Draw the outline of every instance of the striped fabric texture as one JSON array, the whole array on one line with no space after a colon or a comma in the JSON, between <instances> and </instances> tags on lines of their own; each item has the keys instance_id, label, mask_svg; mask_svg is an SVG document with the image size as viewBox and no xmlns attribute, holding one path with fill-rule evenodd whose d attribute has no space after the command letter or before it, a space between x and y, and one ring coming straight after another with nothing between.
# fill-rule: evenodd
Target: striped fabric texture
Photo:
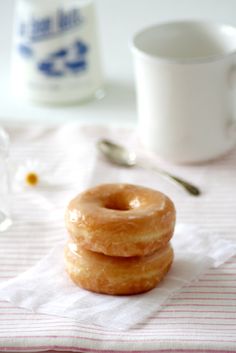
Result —
<instances>
[{"instance_id":1,"label":"striped fabric texture","mask_svg":"<svg viewBox=\"0 0 236 353\"><path fill-rule=\"evenodd\" d=\"M200 165L188 166L178 166L161 161L150 155L145 155L138 143L135 133L132 129L97 126L80 126L75 123L62 126L45 128L37 126L27 128L10 126L6 127L11 137L11 164L15 170L29 159L44 162L45 168L41 173L48 173L51 181L49 185L40 185L34 188L22 188L18 180L13 179L12 208L13 226L7 231L0 234L0 281L5 281L16 276L34 265L53 247L67 237L63 221L65 207L70 199L85 188L104 182L130 182L159 189L169 195L175 203L177 210L177 222L198 226L203 230L230 240L236 241L236 222L235 218L236 200L236 150L217 160ZM82 325L70 319L33 313L13 306L10 302L0 301L0 351L11 352L41 352L45 351L92 352L157 352L194 353L201 352L216 353L236 352L236 257L233 257L218 268L210 269L196 281L183 288L181 292L174 295L162 309L145 322L141 322L128 332L112 330L107 322L106 326ZM190 197L179 187L152 171L137 168L127 169L109 165L96 153L95 142L102 137L108 137L135 149L141 157L150 161L152 165L157 164L197 184L202 190L202 197Z\"/></svg>"}]
</instances>

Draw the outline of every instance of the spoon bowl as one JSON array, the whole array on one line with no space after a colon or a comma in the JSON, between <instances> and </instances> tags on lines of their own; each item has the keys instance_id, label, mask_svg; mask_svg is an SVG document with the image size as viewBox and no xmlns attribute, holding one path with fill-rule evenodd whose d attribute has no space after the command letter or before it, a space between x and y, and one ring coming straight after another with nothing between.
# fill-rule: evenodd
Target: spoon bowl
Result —
<instances>
[{"instance_id":1,"label":"spoon bowl","mask_svg":"<svg viewBox=\"0 0 236 353\"><path fill-rule=\"evenodd\" d=\"M108 160L114 164L116 164L125 167L132 167L136 165L137 163L137 157L135 153L135 152L127 150L126 148L111 141L106 139L103 139L98 141L97 146L100 151L105 155Z\"/></svg>"}]
</instances>

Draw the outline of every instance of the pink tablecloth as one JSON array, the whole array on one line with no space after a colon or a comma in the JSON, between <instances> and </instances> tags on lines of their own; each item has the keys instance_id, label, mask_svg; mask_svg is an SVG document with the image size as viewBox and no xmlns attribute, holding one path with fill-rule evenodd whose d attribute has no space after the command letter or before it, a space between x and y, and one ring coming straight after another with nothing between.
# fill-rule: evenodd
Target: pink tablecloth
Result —
<instances>
[{"instance_id":1,"label":"pink tablecloth","mask_svg":"<svg viewBox=\"0 0 236 353\"><path fill-rule=\"evenodd\" d=\"M100 137L110 137L139 149L134 132L130 130L88 126L80 127L74 124L55 128L47 128L31 127L27 129L12 127L8 128L12 142L12 160L15 164L24 163L26 159L38 159L48 165L48 172L55 172L55 186L32 190L16 191L13 195L13 212L14 224L7 232L0 235L0 280L4 281L15 276L33 265L59 241L65 237L63 218L64 209L69 199L85 187L102 182L132 182L160 189L168 194L175 202L178 214L177 222L197 225L206 231L219 234L226 239L236 240L236 223L235 219L236 201L236 150L214 162L196 166L176 166L162 162L161 165L198 184L203 190L202 196L198 198L189 196L179 188L163 179L157 174L155 179L149 175L154 172L121 169L111 166L107 174L107 164L96 154L94 143ZM83 325L69 319L32 313L15 307L5 301L0 301L0 351L13 352L63 351L96 352L134 352L138 351L171 352L222 352L236 352L236 257L231 259L217 269L211 269L197 281L184 288L181 293L177 294L158 312L149 320L124 333L109 328L109 321L105 327L89 325ZM52 212L55 207L57 212Z\"/></svg>"}]
</instances>

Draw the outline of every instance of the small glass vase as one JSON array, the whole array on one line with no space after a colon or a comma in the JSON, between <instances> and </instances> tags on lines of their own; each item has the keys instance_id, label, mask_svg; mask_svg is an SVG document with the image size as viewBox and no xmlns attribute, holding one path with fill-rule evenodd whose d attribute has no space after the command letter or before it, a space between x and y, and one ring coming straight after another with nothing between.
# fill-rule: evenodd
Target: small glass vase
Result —
<instances>
[{"instance_id":1,"label":"small glass vase","mask_svg":"<svg viewBox=\"0 0 236 353\"><path fill-rule=\"evenodd\" d=\"M10 147L9 137L4 129L0 127L0 232L7 230L12 223L10 208L10 183L9 162L9 145Z\"/></svg>"}]
</instances>

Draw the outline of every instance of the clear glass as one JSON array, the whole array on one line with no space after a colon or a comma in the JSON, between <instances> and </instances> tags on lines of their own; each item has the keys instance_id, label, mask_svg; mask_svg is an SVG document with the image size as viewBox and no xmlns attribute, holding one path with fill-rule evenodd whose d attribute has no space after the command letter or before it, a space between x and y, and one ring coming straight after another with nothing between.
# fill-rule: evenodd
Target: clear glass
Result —
<instances>
[{"instance_id":1,"label":"clear glass","mask_svg":"<svg viewBox=\"0 0 236 353\"><path fill-rule=\"evenodd\" d=\"M10 187L9 164L9 138L5 130L0 127L0 232L7 230L12 223L11 217L10 206Z\"/></svg>"}]
</instances>

